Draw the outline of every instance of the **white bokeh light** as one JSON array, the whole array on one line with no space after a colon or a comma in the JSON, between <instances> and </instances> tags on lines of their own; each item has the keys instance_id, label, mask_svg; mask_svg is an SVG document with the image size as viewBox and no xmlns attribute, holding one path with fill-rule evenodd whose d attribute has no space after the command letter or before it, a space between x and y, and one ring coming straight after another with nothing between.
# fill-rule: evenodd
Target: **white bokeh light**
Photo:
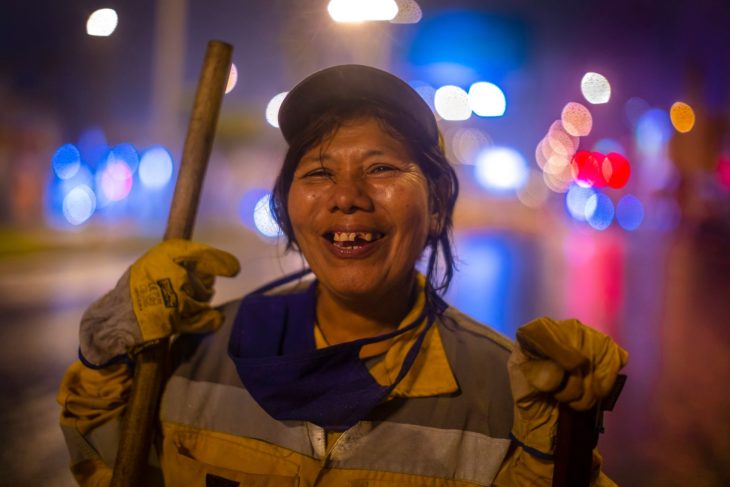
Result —
<instances>
[{"instance_id":1,"label":"white bokeh light","mask_svg":"<svg viewBox=\"0 0 730 487\"><path fill-rule=\"evenodd\" d=\"M91 36L97 36L101 37L110 36L116 28L118 23L118 17L116 11L110 8L103 8L93 12L88 19L86 25L87 34Z\"/></svg>"},{"instance_id":2,"label":"white bokeh light","mask_svg":"<svg viewBox=\"0 0 730 487\"><path fill-rule=\"evenodd\" d=\"M606 103L610 100L611 92L611 87L609 81L601 74L593 72L588 72L583 77L581 81L581 91L586 100L590 103L595 104L602 104Z\"/></svg>"},{"instance_id":3,"label":"white bokeh light","mask_svg":"<svg viewBox=\"0 0 730 487\"><path fill-rule=\"evenodd\" d=\"M267 105L265 115L267 122L272 126L278 128L279 126L278 119L278 115L280 107L284 100L288 92L283 92L276 95L271 99Z\"/></svg>"},{"instance_id":4,"label":"white bokeh light","mask_svg":"<svg viewBox=\"0 0 730 487\"><path fill-rule=\"evenodd\" d=\"M173 169L173 162L170 154L163 146L156 146L144 151L138 168L140 180L143 186L154 189L160 188L166 186L172 177Z\"/></svg>"},{"instance_id":5,"label":"white bokeh light","mask_svg":"<svg viewBox=\"0 0 730 487\"><path fill-rule=\"evenodd\" d=\"M231 63L229 74L227 81L226 87L224 93L227 94L232 91L235 87L237 83L238 79L238 71L235 63Z\"/></svg>"},{"instance_id":6,"label":"white bokeh light","mask_svg":"<svg viewBox=\"0 0 730 487\"><path fill-rule=\"evenodd\" d=\"M89 219L96 209L96 198L94 192L86 185L79 185L70 190L63 200L62 207L63 214L67 221L73 225L80 225Z\"/></svg>"},{"instance_id":7,"label":"white bokeh light","mask_svg":"<svg viewBox=\"0 0 730 487\"><path fill-rule=\"evenodd\" d=\"M395 0L331 0L328 5L327 9L332 19L338 22L348 23L370 21L389 21L395 18L398 14L399 8Z\"/></svg>"},{"instance_id":8,"label":"white bokeh light","mask_svg":"<svg viewBox=\"0 0 730 487\"><path fill-rule=\"evenodd\" d=\"M506 98L503 92L497 85L487 82L478 82L471 85L468 94L468 100L470 108L476 115L483 117L498 117L503 116L506 110Z\"/></svg>"},{"instance_id":9,"label":"white bokeh light","mask_svg":"<svg viewBox=\"0 0 730 487\"><path fill-rule=\"evenodd\" d=\"M462 88L452 85L447 85L439 88L436 92L434 98L434 102L435 108L439 116L445 120L452 121L462 121L470 118L472 111L469 105L469 101L468 94Z\"/></svg>"},{"instance_id":10,"label":"white bokeh light","mask_svg":"<svg viewBox=\"0 0 730 487\"><path fill-rule=\"evenodd\" d=\"M486 189L501 190L516 190L522 187L526 183L529 176L529 172L526 161L522 155L512 148L495 146L487 148L479 154L476 164L475 176L478 183Z\"/></svg>"},{"instance_id":11,"label":"white bokeh light","mask_svg":"<svg viewBox=\"0 0 730 487\"><path fill-rule=\"evenodd\" d=\"M270 207L271 194L267 194L259 199L254 208L254 213L253 217L256 228L261 234L267 237L272 238L279 236L281 232L280 228L273 217Z\"/></svg>"}]
</instances>

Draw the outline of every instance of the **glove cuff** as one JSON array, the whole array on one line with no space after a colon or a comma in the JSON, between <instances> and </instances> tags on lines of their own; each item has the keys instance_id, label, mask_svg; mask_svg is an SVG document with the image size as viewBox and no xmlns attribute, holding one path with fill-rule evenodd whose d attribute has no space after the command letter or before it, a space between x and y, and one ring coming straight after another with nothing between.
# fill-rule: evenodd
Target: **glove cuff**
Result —
<instances>
[{"instance_id":1,"label":"glove cuff","mask_svg":"<svg viewBox=\"0 0 730 487\"><path fill-rule=\"evenodd\" d=\"M132 307L129 292L129 271L126 271L117 283L114 289L90 305L83 314L80 325L79 336L80 345L79 350L80 356L84 357L84 362L99 367L106 365L117 356L125 355L134 347L143 341Z\"/></svg>"}]
</instances>

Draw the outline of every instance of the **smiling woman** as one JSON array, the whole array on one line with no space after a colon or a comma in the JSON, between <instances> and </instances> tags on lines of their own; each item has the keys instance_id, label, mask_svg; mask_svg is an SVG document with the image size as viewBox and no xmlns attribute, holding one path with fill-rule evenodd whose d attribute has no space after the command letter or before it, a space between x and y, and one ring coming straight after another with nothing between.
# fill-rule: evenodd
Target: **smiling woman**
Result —
<instances>
[{"instance_id":1,"label":"smiling woman","mask_svg":"<svg viewBox=\"0 0 730 487\"><path fill-rule=\"evenodd\" d=\"M113 463L116 427L123 413L129 385L128 355L149 342L174 333L181 334L174 343L172 374L164 390L160 412L159 460L148 474L169 485L431 485L435 486L550 485L558 398L585 410L606 394L627 357L613 341L576 322L558 323L543 317L521 329L525 350L446 304L438 294L447 288L455 270L450 235L459 182L446 159L433 112L413 89L391 74L370 67L353 65L328 68L307 78L288 93L279 112L279 125L289 147L271 197L271 209L292 251L300 252L311 268L286 276L216 310L209 307L214 275L231 276L240 270L233 255L196 243L170 240L158 245L132 265L113 290L87 309L81 324L80 361L68 370L58 398L64 408L62 423L73 458L72 470L82 485L105 480ZM596 485L612 485L599 471L597 459L592 476ZM415 268L420 258L426 258L425 276Z\"/></svg>"}]
</instances>

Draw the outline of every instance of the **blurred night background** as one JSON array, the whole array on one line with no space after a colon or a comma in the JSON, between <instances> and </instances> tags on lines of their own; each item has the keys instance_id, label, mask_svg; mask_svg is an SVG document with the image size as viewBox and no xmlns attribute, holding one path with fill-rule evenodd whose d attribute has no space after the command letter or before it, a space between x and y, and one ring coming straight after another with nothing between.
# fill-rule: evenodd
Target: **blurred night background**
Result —
<instances>
[{"instance_id":1,"label":"blurred night background","mask_svg":"<svg viewBox=\"0 0 730 487\"><path fill-rule=\"evenodd\" d=\"M278 99L305 75L334 64L359 63L385 68L412 84L437 112L447 150L463 184L454 225L460 268L446 300L512 338L517 326L539 315L577 318L611 335L629 351L628 382L599 442L606 472L622 486L725 486L730 485L730 347L730 19L730 4L724 1L441 0L129 0L1 1L0 16L0 383L0 485L72 485L54 396L63 372L77 354L77 324L85 306L110 288L133 260L162 237L201 61L210 38L232 43L237 77L229 80L196 226L195 239L232 251L242 261L243 273L233 280L219 280L216 302L226 301L303 264L298 256L285 254L266 213L266 199L286 147L274 123ZM391 21L335 22L357 5L383 8Z\"/></svg>"}]
</instances>

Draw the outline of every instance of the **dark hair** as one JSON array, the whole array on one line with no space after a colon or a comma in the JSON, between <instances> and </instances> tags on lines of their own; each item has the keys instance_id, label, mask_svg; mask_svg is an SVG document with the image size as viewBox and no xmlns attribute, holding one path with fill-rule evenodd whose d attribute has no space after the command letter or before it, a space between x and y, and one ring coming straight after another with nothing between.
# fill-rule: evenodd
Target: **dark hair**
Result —
<instances>
[{"instance_id":1,"label":"dark hair","mask_svg":"<svg viewBox=\"0 0 730 487\"><path fill-rule=\"evenodd\" d=\"M430 209L439 216L437 231L427 237L426 248L430 250L426 275L431 289L443 293L448 288L455 269L455 262L452 245L453 212L459 189L457 176L447 159L439 141L434 141L423 132L422 126L408 113L399 113L376 101L367 99L336 104L318 115L307 127L290 140L290 144L274 186L270 205L272 213L287 239L287 250L296 249L296 244L288 212L288 197L294 173L302 157L311 149L333 134L339 127L352 120L373 118L396 139L404 143L426 177L428 184ZM437 278L440 253L444 263L441 279Z\"/></svg>"}]
</instances>

